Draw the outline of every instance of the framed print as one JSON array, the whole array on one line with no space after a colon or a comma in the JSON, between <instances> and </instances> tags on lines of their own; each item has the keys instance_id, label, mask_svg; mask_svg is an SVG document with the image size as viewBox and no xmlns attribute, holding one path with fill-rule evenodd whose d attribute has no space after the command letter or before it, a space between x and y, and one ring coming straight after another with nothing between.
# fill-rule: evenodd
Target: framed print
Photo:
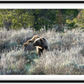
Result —
<instances>
[{"instance_id":1,"label":"framed print","mask_svg":"<svg viewBox=\"0 0 84 84\"><path fill-rule=\"evenodd\" d=\"M82 1L4 1L0 1L0 51L0 81L5 81L7 82L8 80L13 81L18 81L22 82L23 81L27 82L46 81L62 82L69 81L83 81L84 79L84 2Z\"/></svg>"}]
</instances>

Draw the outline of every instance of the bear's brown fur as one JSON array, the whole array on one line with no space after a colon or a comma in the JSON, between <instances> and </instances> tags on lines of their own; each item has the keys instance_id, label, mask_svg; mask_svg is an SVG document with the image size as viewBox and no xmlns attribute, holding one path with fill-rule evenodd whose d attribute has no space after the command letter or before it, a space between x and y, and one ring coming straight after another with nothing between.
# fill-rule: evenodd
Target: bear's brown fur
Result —
<instances>
[{"instance_id":1,"label":"bear's brown fur","mask_svg":"<svg viewBox=\"0 0 84 84\"><path fill-rule=\"evenodd\" d=\"M34 45L37 49L37 52L40 57L41 53L43 53L44 49L46 50L50 50L49 46L49 42L47 41L48 40L43 37L39 37L41 38L37 38L33 43L33 47Z\"/></svg>"},{"instance_id":2,"label":"bear's brown fur","mask_svg":"<svg viewBox=\"0 0 84 84\"><path fill-rule=\"evenodd\" d=\"M24 46L28 45L30 42L34 42L35 38L36 39L40 37L37 35L36 35L32 37L33 38L29 40L23 44L23 49L24 47Z\"/></svg>"},{"instance_id":3,"label":"bear's brown fur","mask_svg":"<svg viewBox=\"0 0 84 84\"><path fill-rule=\"evenodd\" d=\"M34 35L36 36L33 36L33 38L29 40L25 43L23 44L25 45L29 44L28 43L33 41L33 46L35 46L37 50L38 55L41 56L41 52L42 54L45 48L45 50L50 50L49 43L46 38L42 37L38 37L38 35Z\"/></svg>"}]
</instances>

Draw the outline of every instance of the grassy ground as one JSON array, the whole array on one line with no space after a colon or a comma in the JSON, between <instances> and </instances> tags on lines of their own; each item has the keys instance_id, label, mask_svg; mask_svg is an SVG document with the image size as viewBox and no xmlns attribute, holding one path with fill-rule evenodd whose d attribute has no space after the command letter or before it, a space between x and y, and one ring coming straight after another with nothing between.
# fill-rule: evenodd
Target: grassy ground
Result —
<instances>
[{"instance_id":1,"label":"grassy ground","mask_svg":"<svg viewBox=\"0 0 84 84\"><path fill-rule=\"evenodd\" d=\"M21 28L23 29L17 31L13 30L6 31L8 30L4 29L1 29L0 34L0 73L1 75L4 74L8 75L13 74L11 75L20 74L24 74L31 75L29 74L35 75L33 74L40 75L84 75L84 32L82 30L78 29L73 30L69 31L70 30L65 30L64 29L65 33L58 33L52 30L50 31L49 29L47 32L43 30L39 31L41 32L36 32L30 29L31 28L25 29ZM38 56L35 48L30 43L26 48L24 52L24 49L22 47L23 43L27 41L29 39L34 35L35 35L38 34L39 36L43 36L48 39L48 40L50 44L50 51L44 51L44 52L40 58Z\"/></svg>"}]
</instances>

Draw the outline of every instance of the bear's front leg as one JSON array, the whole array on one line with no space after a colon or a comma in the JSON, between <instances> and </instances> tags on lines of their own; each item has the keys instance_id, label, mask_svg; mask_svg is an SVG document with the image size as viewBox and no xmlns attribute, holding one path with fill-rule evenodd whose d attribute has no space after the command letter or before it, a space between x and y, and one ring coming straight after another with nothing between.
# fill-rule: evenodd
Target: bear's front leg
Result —
<instances>
[{"instance_id":1,"label":"bear's front leg","mask_svg":"<svg viewBox=\"0 0 84 84\"><path fill-rule=\"evenodd\" d=\"M37 52L40 58L42 51L40 50L43 50L38 48L37 47Z\"/></svg>"}]
</instances>

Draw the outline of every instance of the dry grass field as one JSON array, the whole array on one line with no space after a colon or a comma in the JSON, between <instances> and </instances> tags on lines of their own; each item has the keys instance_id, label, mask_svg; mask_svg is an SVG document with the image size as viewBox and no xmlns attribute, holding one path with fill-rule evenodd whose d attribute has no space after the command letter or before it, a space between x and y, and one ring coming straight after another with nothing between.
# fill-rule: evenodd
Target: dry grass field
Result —
<instances>
[{"instance_id":1,"label":"dry grass field","mask_svg":"<svg viewBox=\"0 0 84 84\"><path fill-rule=\"evenodd\" d=\"M84 32L80 29L66 30L65 28L64 33L55 32L54 30L47 30L49 31L42 30L39 32L37 32L29 28L25 29L23 28L19 30L11 30L7 31L5 28L0 30L0 75L34 75L84 75ZM34 35L36 35L43 36L49 41L50 45L50 51L44 51L44 52L41 57L38 57L38 55L35 48L30 43L24 50L22 47L23 43L27 41L29 39Z\"/></svg>"}]
</instances>

